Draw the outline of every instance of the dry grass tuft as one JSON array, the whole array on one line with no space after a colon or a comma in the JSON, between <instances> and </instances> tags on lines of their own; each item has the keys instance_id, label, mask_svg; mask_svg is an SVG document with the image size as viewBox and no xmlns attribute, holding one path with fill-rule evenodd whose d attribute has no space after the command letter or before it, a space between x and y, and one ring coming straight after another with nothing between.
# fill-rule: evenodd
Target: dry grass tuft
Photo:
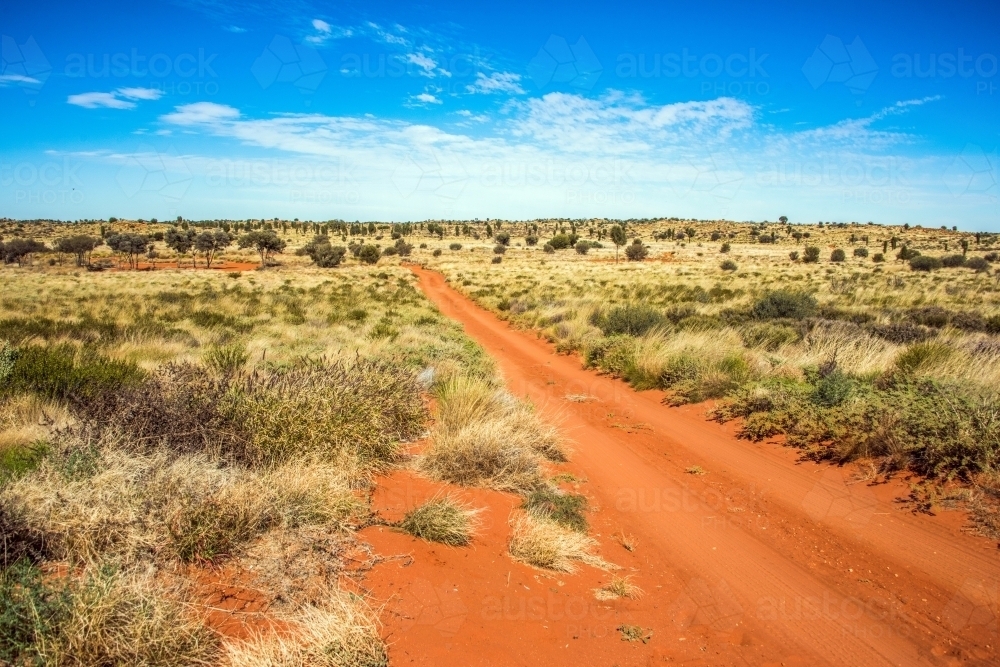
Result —
<instances>
[{"instance_id":1,"label":"dry grass tuft","mask_svg":"<svg viewBox=\"0 0 1000 667\"><path fill-rule=\"evenodd\" d=\"M594 591L595 597L599 600L609 600L622 598L637 599L643 597L644 591L630 581L631 577L627 576L625 577L613 577L609 583Z\"/></svg>"},{"instance_id":2,"label":"dry grass tuft","mask_svg":"<svg viewBox=\"0 0 1000 667\"><path fill-rule=\"evenodd\" d=\"M306 607L297 614L286 619L294 629L289 633L261 635L247 641L226 645L223 667L388 667L388 657L385 646L378 634L376 625L370 613L356 602L349 600L345 594L332 590L324 608Z\"/></svg>"},{"instance_id":3,"label":"dry grass tuft","mask_svg":"<svg viewBox=\"0 0 1000 667\"><path fill-rule=\"evenodd\" d=\"M7 569L0 576L0 590L4 611L0 627L4 641L0 643L0 662L8 664L77 665L150 665L177 666L214 664L218 654L217 638L192 612L184 598L185 590L154 580L151 573L119 573L107 568L88 568L78 576L45 577L35 568L22 563Z\"/></svg>"},{"instance_id":4,"label":"dry grass tuft","mask_svg":"<svg viewBox=\"0 0 1000 667\"><path fill-rule=\"evenodd\" d=\"M465 546L470 542L478 523L478 511L467 507L450 496L434 498L407 513L398 525L400 529L416 537L453 546Z\"/></svg>"},{"instance_id":5,"label":"dry grass tuft","mask_svg":"<svg viewBox=\"0 0 1000 667\"><path fill-rule=\"evenodd\" d=\"M529 406L483 380L460 375L444 383L438 391L439 412L436 426L432 432L432 444L425 454L421 463L423 469L436 478L453 483L472 486L483 486L513 492L528 492L542 484L540 459L556 461L566 460L554 428L543 423Z\"/></svg>"},{"instance_id":6,"label":"dry grass tuft","mask_svg":"<svg viewBox=\"0 0 1000 667\"><path fill-rule=\"evenodd\" d=\"M51 455L37 469L17 479L0 491L0 505L30 533L42 537L49 553L56 558L92 562L108 557L125 566L151 557L176 558L189 561L210 560L233 553L246 542L268 530L312 524L341 527L359 510L343 469L329 463L301 463L261 472L223 466L201 455L175 457L161 450L150 454L138 454L107 447L103 449L78 449Z\"/></svg>"},{"instance_id":7,"label":"dry grass tuft","mask_svg":"<svg viewBox=\"0 0 1000 667\"><path fill-rule=\"evenodd\" d=\"M592 553L597 544L596 540L576 531L561 526L551 521L525 513L517 516L513 521L509 549L510 554L516 559L539 568L565 572L574 572L579 562L604 570L616 567Z\"/></svg>"}]
</instances>

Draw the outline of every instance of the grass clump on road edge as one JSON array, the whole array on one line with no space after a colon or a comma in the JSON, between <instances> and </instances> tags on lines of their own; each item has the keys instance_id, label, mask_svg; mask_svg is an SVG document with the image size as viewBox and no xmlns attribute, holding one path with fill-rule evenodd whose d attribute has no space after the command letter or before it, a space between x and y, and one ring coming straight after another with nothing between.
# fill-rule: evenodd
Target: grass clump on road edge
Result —
<instances>
[{"instance_id":1,"label":"grass clump on road edge","mask_svg":"<svg viewBox=\"0 0 1000 667\"><path fill-rule=\"evenodd\" d=\"M519 493L528 493L542 485L540 462L544 459L555 461L566 460L555 429L542 422L529 406L484 380L463 376L456 376L446 381L438 390L439 411L436 425L431 434L432 443L421 460L421 467L436 479L466 486L480 486Z\"/></svg>"},{"instance_id":2,"label":"grass clump on road edge","mask_svg":"<svg viewBox=\"0 0 1000 667\"><path fill-rule=\"evenodd\" d=\"M644 595L644 591L636 585L631 582L631 576L621 577L614 576L609 583L594 591L595 597L599 600L610 600L623 598L632 599L638 599Z\"/></svg>"},{"instance_id":3,"label":"grass clump on road edge","mask_svg":"<svg viewBox=\"0 0 1000 667\"><path fill-rule=\"evenodd\" d=\"M531 492L524 500L522 507L530 513L540 517L548 519L562 526L586 534L588 525L584 512L587 507L587 500L584 495L565 493L550 486L543 486Z\"/></svg>"},{"instance_id":4,"label":"grass clump on road edge","mask_svg":"<svg viewBox=\"0 0 1000 667\"><path fill-rule=\"evenodd\" d=\"M401 530L415 537L452 546L466 546L470 541L475 529L477 511L467 508L451 497L444 496L432 499L407 513L398 525Z\"/></svg>"},{"instance_id":5,"label":"grass clump on road edge","mask_svg":"<svg viewBox=\"0 0 1000 667\"><path fill-rule=\"evenodd\" d=\"M580 532L567 528L547 519L537 517L527 513L520 513L512 522L512 532L509 543L509 552L515 559L539 568L571 573L575 571L579 562L602 569L609 569L614 566L592 553L597 545L596 540Z\"/></svg>"}]
</instances>

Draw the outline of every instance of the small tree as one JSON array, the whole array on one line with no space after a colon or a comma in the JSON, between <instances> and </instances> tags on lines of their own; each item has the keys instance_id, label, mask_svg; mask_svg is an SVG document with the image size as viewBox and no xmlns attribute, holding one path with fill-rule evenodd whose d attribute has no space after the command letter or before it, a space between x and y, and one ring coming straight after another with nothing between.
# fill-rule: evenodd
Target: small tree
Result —
<instances>
[{"instance_id":1,"label":"small tree","mask_svg":"<svg viewBox=\"0 0 1000 667\"><path fill-rule=\"evenodd\" d=\"M211 265L217 254L231 244L232 240L228 234L220 229L213 232L207 231L197 235L194 239L194 248L196 251L204 254L206 261L206 268L211 268Z\"/></svg>"},{"instance_id":2,"label":"small tree","mask_svg":"<svg viewBox=\"0 0 1000 667\"><path fill-rule=\"evenodd\" d=\"M45 252L49 249L43 243L32 239L14 239L3 244L3 258L6 263L16 262L19 267L25 264L30 264L32 255L39 253Z\"/></svg>"},{"instance_id":3,"label":"small tree","mask_svg":"<svg viewBox=\"0 0 1000 667\"><path fill-rule=\"evenodd\" d=\"M126 233L112 234L106 240L108 247L115 253L125 256L129 267L133 269L137 268L139 256L147 252L150 240L147 236L138 234Z\"/></svg>"},{"instance_id":4,"label":"small tree","mask_svg":"<svg viewBox=\"0 0 1000 667\"><path fill-rule=\"evenodd\" d=\"M166 232L164 236L164 241L166 245L177 253L178 268L180 268L181 257L186 254L191 250L193 243L193 233L189 230L182 230L175 227L170 227Z\"/></svg>"},{"instance_id":5,"label":"small tree","mask_svg":"<svg viewBox=\"0 0 1000 667\"><path fill-rule=\"evenodd\" d=\"M623 227L617 224L612 227L610 234L610 238L616 248L616 264L618 261L618 254L619 248L627 243L626 233Z\"/></svg>"},{"instance_id":6,"label":"small tree","mask_svg":"<svg viewBox=\"0 0 1000 667\"><path fill-rule=\"evenodd\" d=\"M342 261L348 250L341 246L332 246L328 238L324 236L317 236L310 243L298 250L297 254L304 255L308 255L316 265L322 268L332 268L338 266Z\"/></svg>"},{"instance_id":7,"label":"small tree","mask_svg":"<svg viewBox=\"0 0 1000 667\"><path fill-rule=\"evenodd\" d=\"M286 242L282 239L272 230L266 231L252 231L240 237L238 243L239 248L243 249L253 247L260 254L260 267L265 266L270 258L275 254L283 252L286 246Z\"/></svg>"},{"instance_id":8,"label":"small tree","mask_svg":"<svg viewBox=\"0 0 1000 667\"><path fill-rule=\"evenodd\" d=\"M75 255L77 267L86 264L90 265L90 254L94 248L98 246L101 241L97 238L85 235L76 235L62 238L56 241L55 247L58 252Z\"/></svg>"}]
</instances>

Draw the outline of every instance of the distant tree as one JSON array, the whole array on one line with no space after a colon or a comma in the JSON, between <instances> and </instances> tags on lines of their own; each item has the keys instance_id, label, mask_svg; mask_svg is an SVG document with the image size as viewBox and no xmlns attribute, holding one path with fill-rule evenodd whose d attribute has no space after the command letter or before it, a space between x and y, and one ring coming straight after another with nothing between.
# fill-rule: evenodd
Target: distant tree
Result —
<instances>
[{"instance_id":1,"label":"distant tree","mask_svg":"<svg viewBox=\"0 0 1000 667\"><path fill-rule=\"evenodd\" d=\"M109 248L114 252L125 257L130 268L134 269L138 266L139 256L147 253L150 242L150 238L144 235L129 233L121 233L108 236L106 242Z\"/></svg>"},{"instance_id":2,"label":"distant tree","mask_svg":"<svg viewBox=\"0 0 1000 667\"><path fill-rule=\"evenodd\" d=\"M783 225L787 224L788 220L787 216L779 216L778 221Z\"/></svg>"},{"instance_id":3,"label":"distant tree","mask_svg":"<svg viewBox=\"0 0 1000 667\"><path fill-rule=\"evenodd\" d=\"M619 225L615 225L611 228L610 237L616 248L616 264L618 261L618 254L619 248L627 243L627 240L624 228Z\"/></svg>"},{"instance_id":4,"label":"distant tree","mask_svg":"<svg viewBox=\"0 0 1000 667\"><path fill-rule=\"evenodd\" d=\"M164 235L164 240L167 246L177 253L178 268L180 267L181 257L189 252L193 245L193 233L191 229L186 231L173 227L169 227Z\"/></svg>"},{"instance_id":5,"label":"distant tree","mask_svg":"<svg viewBox=\"0 0 1000 667\"><path fill-rule=\"evenodd\" d=\"M220 229L215 231L206 231L199 234L194 238L194 247L195 251L201 253L205 256L206 264L206 268L210 268L213 261L219 252L229 246L233 242L228 234Z\"/></svg>"},{"instance_id":6,"label":"distant tree","mask_svg":"<svg viewBox=\"0 0 1000 667\"><path fill-rule=\"evenodd\" d=\"M32 239L24 239L16 238L2 244L3 250L3 260L7 263L11 263L16 262L19 267L31 263L31 259L34 254L46 252L49 249L43 243Z\"/></svg>"},{"instance_id":7,"label":"distant tree","mask_svg":"<svg viewBox=\"0 0 1000 667\"><path fill-rule=\"evenodd\" d=\"M273 255L283 252L286 246L286 242L282 239L272 230L266 231L252 231L240 237L238 241L238 247L242 249L253 247L260 254L260 266L265 266L267 262Z\"/></svg>"},{"instance_id":8,"label":"distant tree","mask_svg":"<svg viewBox=\"0 0 1000 667\"><path fill-rule=\"evenodd\" d=\"M59 252L75 255L77 266L82 266L90 263L90 254L101 241L97 238L85 235L75 235L58 239L55 244L55 249Z\"/></svg>"}]
</instances>

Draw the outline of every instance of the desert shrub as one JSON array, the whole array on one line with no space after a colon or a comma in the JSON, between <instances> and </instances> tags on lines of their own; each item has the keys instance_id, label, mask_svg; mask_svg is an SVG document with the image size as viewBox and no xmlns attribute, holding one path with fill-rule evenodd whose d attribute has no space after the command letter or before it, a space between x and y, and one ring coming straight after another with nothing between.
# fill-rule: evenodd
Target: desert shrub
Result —
<instances>
[{"instance_id":1,"label":"desert shrub","mask_svg":"<svg viewBox=\"0 0 1000 667\"><path fill-rule=\"evenodd\" d=\"M218 377L212 377L199 367L187 364L165 366L143 384L87 404L80 417L93 428L103 431L118 429L138 443L150 446L162 444L177 452L210 452L251 465L263 465L302 456L332 458L349 452L372 464L393 459L396 441L414 437L426 419L419 396L420 389L413 374L389 362L360 361L354 363L298 361L289 368Z\"/></svg>"},{"instance_id":2,"label":"desert shrub","mask_svg":"<svg viewBox=\"0 0 1000 667\"><path fill-rule=\"evenodd\" d=\"M439 247L432 252L433 257L438 257L442 255L442 251Z\"/></svg>"},{"instance_id":3,"label":"desert shrub","mask_svg":"<svg viewBox=\"0 0 1000 667\"><path fill-rule=\"evenodd\" d=\"M627 334L633 336L641 336L654 328L663 326L668 320L661 310L641 304L631 304L616 306L608 310L598 310L590 318L591 323L601 329L606 336L621 334Z\"/></svg>"},{"instance_id":4,"label":"desert shrub","mask_svg":"<svg viewBox=\"0 0 1000 667\"><path fill-rule=\"evenodd\" d=\"M961 254L953 254L951 255L947 255L940 258L941 266L947 268L963 267L966 263L966 257Z\"/></svg>"},{"instance_id":5,"label":"desert shrub","mask_svg":"<svg viewBox=\"0 0 1000 667\"><path fill-rule=\"evenodd\" d=\"M422 458L421 467L437 479L469 486L483 486L515 492L529 492L541 484L539 463L542 458L556 461L565 459L555 430L538 419L529 406L482 380L463 376L455 376L438 388L439 412L435 427L431 435L432 443Z\"/></svg>"},{"instance_id":6,"label":"desert shrub","mask_svg":"<svg viewBox=\"0 0 1000 667\"><path fill-rule=\"evenodd\" d=\"M939 306L926 306L919 308L914 308L908 311L907 315L910 320L917 324L937 328L941 328L947 326L952 319L953 313L946 309Z\"/></svg>"},{"instance_id":7,"label":"desert shrub","mask_svg":"<svg viewBox=\"0 0 1000 667\"><path fill-rule=\"evenodd\" d=\"M767 293L755 302L750 311L752 316L757 319L776 319L783 318L800 320L809 317L815 313L817 306L816 299L808 293L785 290L776 290Z\"/></svg>"},{"instance_id":8,"label":"desert shrub","mask_svg":"<svg viewBox=\"0 0 1000 667\"><path fill-rule=\"evenodd\" d=\"M31 392L47 398L77 402L87 401L137 385L146 375L135 363L104 357L91 348L81 348L68 344L50 345L27 345L17 348L15 353L10 354L14 359L7 374L6 380L0 388L0 396Z\"/></svg>"},{"instance_id":9,"label":"desert shrub","mask_svg":"<svg viewBox=\"0 0 1000 667\"><path fill-rule=\"evenodd\" d=\"M250 358L245 346L241 343L232 343L234 344L214 346L205 353L204 360L206 366L222 374L230 374L235 373L243 368Z\"/></svg>"},{"instance_id":10,"label":"desert shrub","mask_svg":"<svg viewBox=\"0 0 1000 667\"><path fill-rule=\"evenodd\" d=\"M721 244L720 249L720 253L726 253L730 252L731 248L731 244L729 242L725 242Z\"/></svg>"},{"instance_id":11,"label":"desert shrub","mask_svg":"<svg viewBox=\"0 0 1000 667\"><path fill-rule=\"evenodd\" d=\"M799 258L799 252L794 250L789 252L789 259L793 262L798 260Z\"/></svg>"},{"instance_id":12,"label":"desert shrub","mask_svg":"<svg viewBox=\"0 0 1000 667\"><path fill-rule=\"evenodd\" d=\"M363 263L372 265L377 263L382 254L376 246L369 244L361 246L356 256Z\"/></svg>"},{"instance_id":13,"label":"desert shrub","mask_svg":"<svg viewBox=\"0 0 1000 667\"><path fill-rule=\"evenodd\" d=\"M632 244L626 246L625 253L626 256L629 261L642 261L648 256L649 252L647 247L641 243L640 239L636 239Z\"/></svg>"},{"instance_id":14,"label":"desert shrub","mask_svg":"<svg viewBox=\"0 0 1000 667\"><path fill-rule=\"evenodd\" d=\"M599 368L603 371L619 377L626 377L631 375L635 366L636 342L631 335L614 335L591 342L584 350L585 365L589 368Z\"/></svg>"},{"instance_id":15,"label":"desert shrub","mask_svg":"<svg viewBox=\"0 0 1000 667\"><path fill-rule=\"evenodd\" d=\"M466 546L471 540L477 513L453 498L445 496L432 499L407 513L398 525L400 529L416 537L453 546Z\"/></svg>"},{"instance_id":16,"label":"desert shrub","mask_svg":"<svg viewBox=\"0 0 1000 667\"><path fill-rule=\"evenodd\" d=\"M499 255L504 255L507 250L506 245L502 244L496 244L493 249L494 254Z\"/></svg>"},{"instance_id":17,"label":"desert shrub","mask_svg":"<svg viewBox=\"0 0 1000 667\"><path fill-rule=\"evenodd\" d=\"M357 501L350 492L350 467L340 464L298 463L258 472L223 465L204 455L180 456L161 450L147 455L122 449L120 442L93 449L69 447L51 455L34 470L0 489L0 506L18 534L30 538L23 550L40 540L49 558L92 562L104 559L128 566L158 558L204 562L235 553L245 543L272 528L320 525L341 529L357 511Z\"/></svg>"},{"instance_id":18,"label":"desert shrub","mask_svg":"<svg viewBox=\"0 0 1000 667\"><path fill-rule=\"evenodd\" d=\"M564 234L560 233L555 235L548 241L547 245L551 245L554 250L562 250L571 247L576 243L577 239L576 234Z\"/></svg>"},{"instance_id":19,"label":"desert shrub","mask_svg":"<svg viewBox=\"0 0 1000 667\"><path fill-rule=\"evenodd\" d=\"M880 263L885 261L885 257L883 253L874 253L872 257L872 261L876 263Z\"/></svg>"},{"instance_id":20,"label":"desert shrub","mask_svg":"<svg viewBox=\"0 0 1000 667\"><path fill-rule=\"evenodd\" d=\"M502 262L502 258L500 255L496 255L491 259L491 263L494 264L498 264Z\"/></svg>"},{"instance_id":21,"label":"desert shrub","mask_svg":"<svg viewBox=\"0 0 1000 667\"><path fill-rule=\"evenodd\" d=\"M738 268L737 264L732 260L726 260L721 263L720 268L725 271L736 271Z\"/></svg>"},{"instance_id":22,"label":"desert shrub","mask_svg":"<svg viewBox=\"0 0 1000 667\"><path fill-rule=\"evenodd\" d=\"M587 500L585 496L563 492L546 484L531 492L522 503L522 508L536 516L547 519L567 528L581 532L586 533L588 524L584 513L587 507Z\"/></svg>"},{"instance_id":23,"label":"desert shrub","mask_svg":"<svg viewBox=\"0 0 1000 667\"><path fill-rule=\"evenodd\" d=\"M784 345L798 342L801 337L799 330L789 326L770 322L763 322L748 325L741 330L741 335L744 345L750 348L758 348L773 352Z\"/></svg>"},{"instance_id":24,"label":"desert shrub","mask_svg":"<svg viewBox=\"0 0 1000 667\"><path fill-rule=\"evenodd\" d=\"M864 247L857 247L853 249L853 254L855 257L864 258L868 257L869 253L868 249Z\"/></svg>"},{"instance_id":25,"label":"desert shrub","mask_svg":"<svg viewBox=\"0 0 1000 667\"><path fill-rule=\"evenodd\" d=\"M972 269L977 273L988 271L990 265L988 261L982 257L975 256L977 257L971 257L967 259L964 265L967 268Z\"/></svg>"},{"instance_id":26,"label":"desert shrub","mask_svg":"<svg viewBox=\"0 0 1000 667\"><path fill-rule=\"evenodd\" d=\"M954 351L951 347L941 343L929 342L920 342L912 345L900 352L896 359L896 366L905 373L916 373L940 363L950 357Z\"/></svg>"},{"instance_id":27,"label":"desert shrub","mask_svg":"<svg viewBox=\"0 0 1000 667\"><path fill-rule=\"evenodd\" d=\"M510 241L510 234L506 232L499 232L494 236L494 240L499 244L505 246L509 245Z\"/></svg>"},{"instance_id":28,"label":"desert shrub","mask_svg":"<svg viewBox=\"0 0 1000 667\"><path fill-rule=\"evenodd\" d=\"M879 337L890 342L898 344L907 344L924 341L934 336L935 332L925 327L904 322L900 323L874 324L869 327L869 331Z\"/></svg>"},{"instance_id":29,"label":"desert shrub","mask_svg":"<svg viewBox=\"0 0 1000 667\"><path fill-rule=\"evenodd\" d=\"M584 255L588 253L591 247L590 242L583 240L576 242L575 248L576 252L581 255Z\"/></svg>"},{"instance_id":30,"label":"desert shrub","mask_svg":"<svg viewBox=\"0 0 1000 667\"><path fill-rule=\"evenodd\" d=\"M64 576L46 577L35 567L22 562L0 573L0 662L11 665L175 665L208 664L216 658L219 650L218 639L184 603L179 590L171 597L162 593L149 576L123 574L109 568L90 567L79 577Z\"/></svg>"},{"instance_id":31,"label":"desert shrub","mask_svg":"<svg viewBox=\"0 0 1000 667\"><path fill-rule=\"evenodd\" d=\"M632 599L636 599L640 598L644 595L644 591L639 587L631 582L631 575L623 577L614 576L609 583L594 591L596 599L601 600L611 600L623 598ZM639 632L636 639L640 640L649 633L640 628ZM623 628L630 628L638 626L621 626L620 630L623 632L623 637L626 633Z\"/></svg>"},{"instance_id":32,"label":"desert shrub","mask_svg":"<svg viewBox=\"0 0 1000 667\"><path fill-rule=\"evenodd\" d=\"M538 241L538 237L534 235L529 235L525 237L525 243L529 246L533 246L537 245Z\"/></svg>"},{"instance_id":33,"label":"desert shrub","mask_svg":"<svg viewBox=\"0 0 1000 667\"><path fill-rule=\"evenodd\" d=\"M921 254L920 252L914 249L909 248L905 243L896 254L897 259L904 261L908 261L920 256Z\"/></svg>"},{"instance_id":34,"label":"desert shrub","mask_svg":"<svg viewBox=\"0 0 1000 667\"><path fill-rule=\"evenodd\" d=\"M462 244L456 242L454 243L449 244L449 249L453 251L458 251L462 249Z\"/></svg>"},{"instance_id":35,"label":"desert shrub","mask_svg":"<svg viewBox=\"0 0 1000 667\"><path fill-rule=\"evenodd\" d=\"M592 553L597 545L595 540L582 533L562 526L554 522L527 514L520 514L513 520L512 531L508 547L512 557L535 567L563 572L575 572L578 561L602 569L608 569L610 565Z\"/></svg>"},{"instance_id":36,"label":"desert shrub","mask_svg":"<svg viewBox=\"0 0 1000 667\"><path fill-rule=\"evenodd\" d=\"M330 268L338 266L342 261L347 252L347 248L340 246L332 246L327 236L317 236L307 244L297 251L296 254L304 255L308 255L316 265L322 268Z\"/></svg>"},{"instance_id":37,"label":"desert shrub","mask_svg":"<svg viewBox=\"0 0 1000 667\"><path fill-rule=\"evenodd\" d=\"M382 256L394 256L398 254L398 249L393 246L387 246L382 252Z\"/></svg>"},{"instance_id":38,"label":"desert shrub","mask_svg":"<svg viewBox=\"0 0 1000 667\"><path fill-rule=\"evenodd\" d=\"M845 261L846 257L846 252L842 249L838 248L833 250L831 254L830 261L835 262L841 262Z\"/></svg>"},{"instance_id":39,"label":"desert shrub","mask_svg":"<svg viewBox=\"0 0 1000 667\"><path fill-rule=\"evenodd\" d=\"M556 249L555 248L551 243L546 243L543 247L543 251L546 253L554 253Z\"/></svg>"},{"instance_id":40,"label":"desert shrub","mask_svg":"<svg viewBox=\"0 0 1000 667\"><path fill-rule=\"evenodd\" d=\"M804 249L802 262L807 263L818 263L820 255L820 251L819 247L813 246L808 246Z\"/></svg>"}]
</instances>

